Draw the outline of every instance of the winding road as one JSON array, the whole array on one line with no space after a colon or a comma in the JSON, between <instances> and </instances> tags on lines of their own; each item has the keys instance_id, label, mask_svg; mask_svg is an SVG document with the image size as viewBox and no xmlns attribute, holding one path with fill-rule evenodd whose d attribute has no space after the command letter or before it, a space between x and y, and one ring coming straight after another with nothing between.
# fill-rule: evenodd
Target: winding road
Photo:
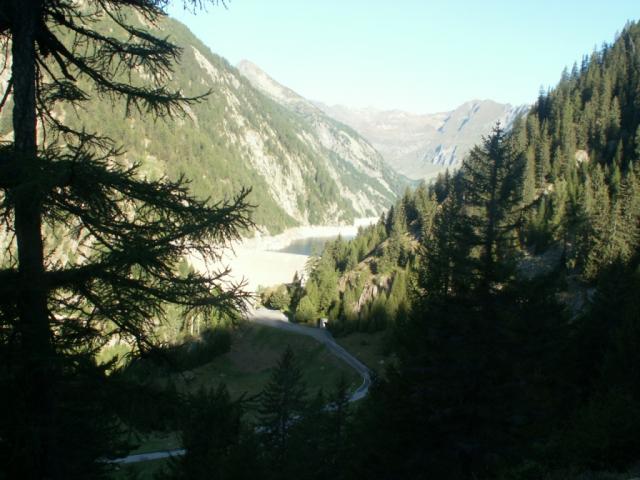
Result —
<instances>
[{"instance_id":1,"label":"winding road","mask_svg":"<svg viewBox=\"0 0 640 480\"><path fill-rule=\"evenodd\" d=\"M289 322L287 318L282 312L263 308L259 308L250 311L247 317L249 321L258 324L293 332L299 334L309 336L323 344L337 357L346 363L360 374L363 380L361 385L350 397L351 402L358 401L367 395L371 382L370 371L366 366L337 343L329 331L325 329L306 326Z\"/></svg>"},{"instance_id":2,"label":"winding road","mask_svg":"<svg viewBox=\"0 0 640 480\"><path fill-rule=\"evenodd\" d=\"M257 324L280 329L311 337L323 344L329 349L331 353L346 363L362 376L362 383L349 399L350 402L358 401L367 395L371 382L370 371L366 366L337 343L329 331L324 329L305 326L289 322L287 318L282 312L264 308L250 309L247 315L247 320ZM118 459L110 460L110 463L127 464L155 460L175 456L182 456L186 452L183 448L132 455Z\"/></svg>"}]
</instances>

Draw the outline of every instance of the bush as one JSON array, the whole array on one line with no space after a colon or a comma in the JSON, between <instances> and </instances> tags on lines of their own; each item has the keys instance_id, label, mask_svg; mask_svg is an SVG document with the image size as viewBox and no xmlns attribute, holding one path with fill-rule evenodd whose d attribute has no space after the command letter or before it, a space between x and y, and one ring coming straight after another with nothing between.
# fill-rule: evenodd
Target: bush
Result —
<instances>
[{"instance_id":1,"label":"bush","mask_svg":"<svg viewBox=\"0 0 640 480\"><path fill-rule=\"evenodd\" d=\"M280 285L274 288L262 291L260 295L262 303L265 307L275 310L288 310L291 303L291 296L286 286L284 285Z\"/></svg>"},{"instance_id":2,"label":"bush","mask_svg":"<svg viewBox=\"0 0 640 480\"><path fill-rule=\"evenodd\" d=\"M311 300L309 296L304 296L301 300L297 308L295 315L295 321L299 323L313 323L318 319L318 314L315 306Z\"/></svg>"}]
</instances>

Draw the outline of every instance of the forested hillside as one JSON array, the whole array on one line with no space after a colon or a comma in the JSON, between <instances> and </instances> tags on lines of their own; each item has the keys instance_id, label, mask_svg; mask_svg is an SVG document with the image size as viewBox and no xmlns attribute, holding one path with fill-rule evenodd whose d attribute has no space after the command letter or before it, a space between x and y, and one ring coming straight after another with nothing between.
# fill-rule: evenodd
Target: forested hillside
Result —
<instances>
[{"instance_id":1,"label":"forested hillside","mask_svg":"<svg viewBox=\"0 0 640 480\"><path fill-rule=\"evenodd\" d=\"M562 241L568 267L573 268L586 280L595 280L603 268L617 260L627 261L634 255L637 240L638 190L638 159L640 155L640 62L636 47L638 26L633 25L625 29L617 41L585 58L580 66L574 65L570 72L566 69L558 87L541 97L516 133L518 148L526 152L527 166L523 195L525 204L534 204L530 210L525 235L527 243L541 251L553 241Z\"/></svg>"},{"instance_id":2,"label":"forested hillside","mask_svg":"<svg viewBox=\"0 0 640 480\"><path fill-rule=\"evenodd\" d=\"M169 84L189 96L207 95L188 109L187 115L174 121L157 121L143 114L125 118L126 104L112 103L110 98L95 96L80 109L62 106L58 117L74 127L91 132L98 131L126 145L124 158L128 164L141 163L141 171L149 178L169 177L175 179L182 175L189 179L191 191L199 197L217 200L229 197L243 187L252 187L249 203L256 205L253 217L257 225L265 227L273 233L292 225L352 222L354 218L374 216L389 206L403 187L403 180L382 163L378 152L354 132L338 135L332 144L327 144L309 120L285 108L255 88L226 60L213 53L183 25L173 19L165 19L156 28L131 13L127 19L137 28L149 28L176 43L182 50L179 64L174 65ZM137 85L147 83L154 73L141 66L127 73ZM9 115L3 115L0 127L0 136L8 138L11 130ZM96 27L103 32L114 31L111 19L103 18ZM10 101L4 112L10 111Z\"/></svg>"},{"instance_id":3,"label":"forested hillside","mask_svg":"<svg viewBox=\"0 0 640 480\"><path fill-rule=\"evenodd\" d=\"M507 478L512 479L577 478L589 471L624 471L638 462L640 417L638 366L640 315L634 296L638 285L640 134L640 24L626 26L618 38L563 74L560 85L541 96L528 114L507 134L499 127L469 154L458 172L442 175L433 185L408 192L380 222L349 242L338 240L327 247L304 285L292 285L292 309L299 321L326 315L334 333L391 329L400 360L362 407L354 428L354 471L371 478Z\"/></svg>"},{"instance_id":4,"label":"forested hillside","mask_svg":"<svg viewBox=\"0 0 640 480\"><path fill-rule=\"evenodd\" d=\"M584 58L582 64L564 72L558 86L540 97L529 113L516 122L512 132L499 134L517 165L512 181L516 183L507 223L498 230L509 227L512 261L516 272L529 277L556 267L562 268L572 285L592 286L603 271L617 261L628 262L636 253L640 204L637 161L640 156L640 70L634 42L638 28L630 25L615 43ZM487 178L478 179L477 164L491 149L487 144L484 152L475 150L459 172L442 174L430 188L423 185L405 195L376 226L363 231L355 241L330 243L324 253L320 265L330 264L331 268L344 276L341 284L347 286L340 297L345 305L352 305L350 287L353 278L365 271L375 277L374 282L389 283L385 278L395 267L413 272L418 270L416 262L450 246L445 237L457 234L459 239L467 239L471 255L475 247L468 215L475 209L469 205ZM319 314L332 316L334 320L348 317L349 308L342 307L342 318L338 313L337 302L333 308L319 307ZM360 299L364 288L360 287L354 294ZM421 243L422 253L418 252L417 242ZM467 229L456 233L455 228Z\"/></svg>"}]
</instances>

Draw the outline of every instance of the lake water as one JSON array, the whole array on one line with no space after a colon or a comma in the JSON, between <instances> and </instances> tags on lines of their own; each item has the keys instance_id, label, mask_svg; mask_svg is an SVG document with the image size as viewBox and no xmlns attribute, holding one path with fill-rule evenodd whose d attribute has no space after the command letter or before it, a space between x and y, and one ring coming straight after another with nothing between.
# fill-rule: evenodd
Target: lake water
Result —
<instances>
[{"instance_id":1,"label":"lake water","mask_svg":"<svg viewBox=\"0 0 640 480\"><path fill-rule=\"evenodd\" d=\"M295 240L285 247L276 251L281 252L307 256L314 255L319 255L323 249L325 244L329 241L335 240L338 236L326 236L322 237L311 237ZM354 236L342 235L343 240L349 240L354 238Z\"/></svg>"}]
</instances>

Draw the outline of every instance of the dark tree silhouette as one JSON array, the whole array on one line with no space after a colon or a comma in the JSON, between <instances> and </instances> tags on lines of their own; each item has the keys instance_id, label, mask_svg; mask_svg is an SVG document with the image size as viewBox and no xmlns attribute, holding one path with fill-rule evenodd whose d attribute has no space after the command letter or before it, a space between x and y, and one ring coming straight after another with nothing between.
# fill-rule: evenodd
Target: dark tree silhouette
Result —
<instances>
[{"instance_id":1,"label":"dark tree silhouette","mask_svg":"<svg viewBox=\"0 0 640 480\"><path fill-rule=\"evenodd\" d=\"M467 220L474 230L474 235L469 241L480 249L476 271L478 287L482 295L489 295L494 286L509 279L513 265L509 265L516 238L514 231L519 218L519 210L522 206L522 185L524 173L524 157L514 150L513 142L508 139L506 133L498 124L489 136L483 139L482 145L474 148L461 167Z\"/></svg>"},{"instance_id":2,"label":"dark tree silhouette","mask_svg":"<svg viewBox=\"0 0 640 480\"><path fill-rule=\"evenodd\" d=\"M291 348L287 346L271 375L270 379L261 395L261 403L258 409L260 423L264 439L264 443L273 464L279 471L286 466L290 447L291 430L304 413L306 404L306 387L302 377L302 373Z\"/></svg>"},{"instance_id":3,"label":"dark tree silhouette","mask_svg":"<svg viewBox=\"0 0 640 480\"><path fill-rule=\"evenodd\" d=\"M0 270L1 389L5 397L0 425L1 462L9 478L91 478L87 472L73 474L68 458L74 440L78 446L84 441L65 430L65 385L79 381L80 364L90 366L92 355L113 336L125 337L143 351L152 345L151 327L156 319L162 319L166 304L175 304L189 311L233 310L240 308L245 294L239 285L226 285L224 269L207 274L178 275L177 265L184 256L195 252L209 260L220 259L221 249L239 235L240 230L251 226L244 190L233 199L216 204L190 196L185 179L152 181L143 179L136 166L125 166L118 158L120 150L108 137L71 128L55 112L59 105L77 106L95 95L125 102L127 114L150 113L163 118L182 113L187 105L205 97L186 98L168 87L172 68L181 51L169 41L127 21L127 15L135 14L154 26L165 14L166 0L7 0L0 3L0 38L9 79L0 104L1 108L12 108L13 141L0 146L0 218L11 239L3 252ZM42 234L44 226L76 239L78 262L53 263ZM202 0L184 0L185 8L201 8ZM143 71L147 80L140 84L130 72ZM97 21L108 20L113 28L101 29ZM96 448L93 458L107 453Z\"/></svg>"}]
</instances>

